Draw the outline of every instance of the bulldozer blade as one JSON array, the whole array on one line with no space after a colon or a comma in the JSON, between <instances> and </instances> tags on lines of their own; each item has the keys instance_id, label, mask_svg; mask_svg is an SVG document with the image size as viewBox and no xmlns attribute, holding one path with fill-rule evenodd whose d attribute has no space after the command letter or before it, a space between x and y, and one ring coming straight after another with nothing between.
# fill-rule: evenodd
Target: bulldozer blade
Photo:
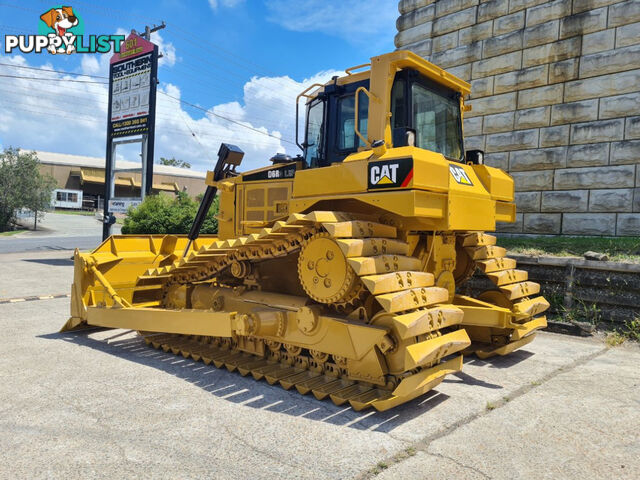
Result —
<instances>
[{"instance_id":1,"label":"bulldozer blade","mask_svg":"<svg viewBox=\"0 0 640 480\"><path fill-rule=\"evenodd\" d=\"M81 319L76 317L70 317L67 321L59 331L61 333L72 331L79 331L94 328L93 326L89 325Z\"/></svg>"}]
</instances>

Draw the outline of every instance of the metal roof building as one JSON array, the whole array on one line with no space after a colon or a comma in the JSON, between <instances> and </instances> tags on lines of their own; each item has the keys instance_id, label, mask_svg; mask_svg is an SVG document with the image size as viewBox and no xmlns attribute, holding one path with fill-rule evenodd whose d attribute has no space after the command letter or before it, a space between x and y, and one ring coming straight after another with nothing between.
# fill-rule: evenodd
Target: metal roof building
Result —
<instances>
[{"instance_id":1,"label":"metal roof building","mask_svg":"<svg viewBox=\"0 0 640 480\"><path fill-rule=\"evenodd\" d=\"M96 201L104 196L105 170L105 159L101 157L92 157L40 151L35 152L41 164L41 172L51 175L57 181L57 187L62 189L81 190L85 199ZM157 192L167 192L176 193L180 191L185 191L193 197L204 192L206 187L204 183L206 172L195 171L190 169L154 164L154 170L152 191ZM141 163L121 160L117 160L115 166L115 197L139 197L141 185Z\"/></svg>"}]
</instances>

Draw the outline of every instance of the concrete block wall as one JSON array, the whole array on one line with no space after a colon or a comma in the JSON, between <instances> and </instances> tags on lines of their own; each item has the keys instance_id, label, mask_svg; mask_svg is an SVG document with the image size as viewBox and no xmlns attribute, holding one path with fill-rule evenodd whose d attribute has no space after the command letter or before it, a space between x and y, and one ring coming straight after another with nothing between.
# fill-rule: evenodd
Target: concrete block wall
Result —
<instances>
[{"instance_id":1,"label":"concrete block wall","mask_svg":"<svg viewBox=\"0 0 640 480\"><path fill-rule=\"evenodd\" d=\"M640 0L400 0L395 43L398 49L409 49L471 83L472 93L468 102L473 107L464 120L466 148L478 148L486 151L486 163L507 170L516 182L517 223L500 225L499 231L519 233L588 235L640 235Z\"/></svg>"}]
</instances>

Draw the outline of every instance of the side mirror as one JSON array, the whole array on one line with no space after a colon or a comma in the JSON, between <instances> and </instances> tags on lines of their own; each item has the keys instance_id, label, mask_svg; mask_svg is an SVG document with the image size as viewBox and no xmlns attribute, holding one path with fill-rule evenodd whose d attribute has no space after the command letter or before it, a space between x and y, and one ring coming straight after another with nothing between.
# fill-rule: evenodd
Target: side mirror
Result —
<instances>
[{"instance_id":1,"label":"side mirror","mask_svg":"<svg viewBox=\"0 0 640 480\"><path fill-rule=\"evenodd\" d=\"M392 132L392 140L394 148L396 147L409 146L415 146L415 138L416 134L414 129L407 127L401 127L397 128L394 128Z\"/></svg>"},{"instance_id":2,"label":"side mirror","mask_svg":"<svg viewBox=\"0 0 640 480\"><path fill-rule=\"evenodd\" d=\"M465 154L465 163L475 165L484 165L484 151L480 150L468 150Z\"/></svg>"}]
</instances>

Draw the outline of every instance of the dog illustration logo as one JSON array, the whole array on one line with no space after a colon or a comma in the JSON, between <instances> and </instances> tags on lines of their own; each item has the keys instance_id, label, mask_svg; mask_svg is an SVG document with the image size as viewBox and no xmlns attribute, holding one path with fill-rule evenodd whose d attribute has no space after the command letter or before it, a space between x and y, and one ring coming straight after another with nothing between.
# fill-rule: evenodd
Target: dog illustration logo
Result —
<instances>
[{"instance_id":1,"label":"dog illustration logo","mask_svg":"<svg viewBox=\"0 0 640 480\"><path fill-rule=\"evenodd\" d=\"M70 54L75 52L76 48L74 44L75 36L69 30L79 25L79 18L75 15L72 6L62 6L58 8L52 8L39 17L54 33L47 32L48 37L52 40L47 49L51 54L62 53ZM54 37L59 37L59 42L55 39Z\"/></svg>"},{"instance_id":2,"label":"dog illustration logo","mask_svg":"<svg viewBox=\"0 0 640 480\"><path fill-rule=\"evenodd\" d=\"M125 35L84 35L85 28L82 16L70 6L57 5L40 15L38 22L38 34L5 35L4 52L10 54L16 49L23 53L41 53L46 50L51 54L96 53L120 52L120 47L125 39Z\"/></svg>"}]
</instances>

